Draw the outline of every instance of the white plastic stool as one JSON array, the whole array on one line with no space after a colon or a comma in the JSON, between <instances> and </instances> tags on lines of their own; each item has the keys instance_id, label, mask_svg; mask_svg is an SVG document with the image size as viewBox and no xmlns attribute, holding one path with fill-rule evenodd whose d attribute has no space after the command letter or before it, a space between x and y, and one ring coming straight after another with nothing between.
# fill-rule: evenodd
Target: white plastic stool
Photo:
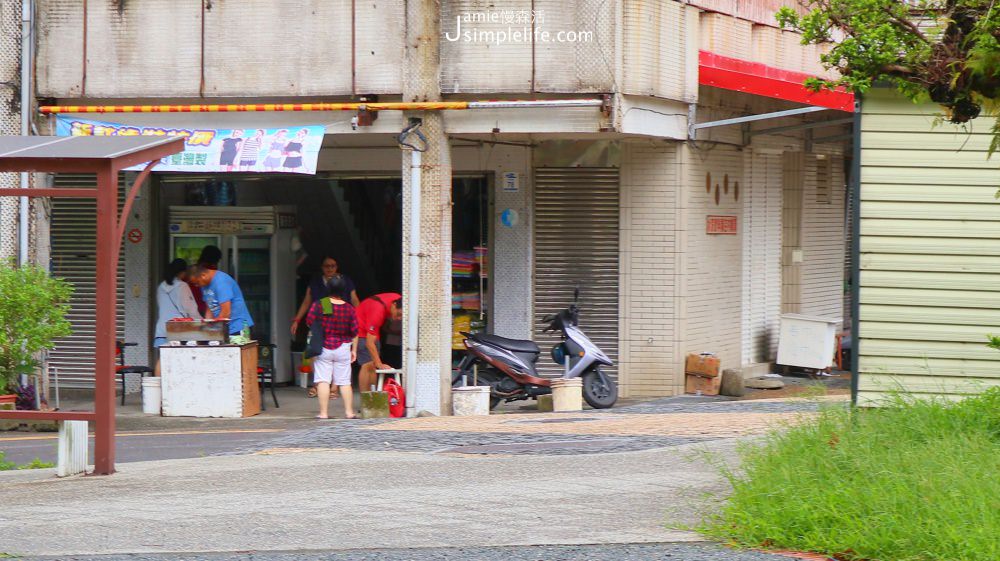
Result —
<instances>
[{"instance_id":1,"label":"white plastic stool","mask_svg":"<svg viewBox=\"0 0 1000 561\"><path fill-rule=\"evenodd\" d=\"M375 371L378 375L376 389L378 391L383 391L385 376L394 376L397 383L398 383L402 386L404 384L402 375L403 371L399 369L384 369Z\"/></svg>"}]
</instances>

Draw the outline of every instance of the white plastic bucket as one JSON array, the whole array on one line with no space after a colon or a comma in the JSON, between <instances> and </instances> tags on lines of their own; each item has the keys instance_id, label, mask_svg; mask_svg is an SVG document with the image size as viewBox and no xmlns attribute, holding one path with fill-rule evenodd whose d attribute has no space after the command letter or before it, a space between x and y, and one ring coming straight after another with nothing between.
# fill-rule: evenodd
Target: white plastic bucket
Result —
<instances>
[{"instance_id":1,"label":"white plastic bucket","mask_svg":"<svg viewBox=\"0 0 1000 561\"><path fill-rule=\"evenodd\" d=\"M583 403L582 394L582 380L578 378L567 379L563 378L554 380L551 382L553 401L553 411L558 412L581 411Z\"/></svg>"},{"instance_id":2,"label":"white plastic bucket","mask_svg":"<svg viewBox=\"0 0 1000 561\"><path fill-rule=\"evenodd\" d=\"M467 386L452 389L453 414L456 416L466 416L489 415L490 409L490 386Z\"/></svg>"},{"instance_id":3,"label":"white plastic bucket","mask_svg":"<svg viewBox=\"0 0 1000 561\"><path fill-rule=\"evenodd\" d=\"M143 377L141 381L142 389L142 409L144 414L157 415L161 415L162 396L161 377Z\"/></svg>"}]
</instances>

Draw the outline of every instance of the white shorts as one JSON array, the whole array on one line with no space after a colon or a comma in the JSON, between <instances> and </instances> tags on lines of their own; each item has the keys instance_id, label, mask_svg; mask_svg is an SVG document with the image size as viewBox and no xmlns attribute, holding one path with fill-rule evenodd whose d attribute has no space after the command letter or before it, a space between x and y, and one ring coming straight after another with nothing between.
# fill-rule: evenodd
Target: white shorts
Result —
<instances>
[{"instance_id":1,"label":"white shorts","mask_svg":"<svg viewBox=\"0 0 1000 561\"><path fill-rule=\"evenodd\" d=\"M324 348L321 354L312 361L314 384L323 383L332 383L337 386L351 386L351 343L345 343L336 349L330 349Z\"/></svg>"}]
</instances>

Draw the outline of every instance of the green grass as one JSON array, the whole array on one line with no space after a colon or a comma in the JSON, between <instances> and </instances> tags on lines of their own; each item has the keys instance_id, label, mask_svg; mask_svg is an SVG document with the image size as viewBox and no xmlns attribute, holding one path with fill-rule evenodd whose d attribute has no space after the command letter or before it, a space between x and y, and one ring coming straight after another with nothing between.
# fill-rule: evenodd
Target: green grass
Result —
<instances>
[{"instance_id":1,"label":"green grass","mask_svg":"<svg viewBox=\"0 0 1000 561\"><path fill-rule=\"evenodd\" d=\"M823 410L818 419L771 434L763 445L746 445L741 451L742 464L738 471L723 470L732 485L732 494L719 513L708 518L699 529L715 538L737 546L814 551L845 560L913 561L1000 561L1000 387L981 395L955 404L896 397L888 408L868 410Z\"/></svg>"},{"instance_id":2,"label":"green grass","mask_svg":"<svg viewBox=\"0 0 1000 561\"><path fill-rule=\"evenodd\" d=\"M56 465L53 463L42 461L38 458L33 459L30 463L21 465L6 460L4 452L0 451L0 471L36 469L50 468Z\"/></svg>"}]
</instances>

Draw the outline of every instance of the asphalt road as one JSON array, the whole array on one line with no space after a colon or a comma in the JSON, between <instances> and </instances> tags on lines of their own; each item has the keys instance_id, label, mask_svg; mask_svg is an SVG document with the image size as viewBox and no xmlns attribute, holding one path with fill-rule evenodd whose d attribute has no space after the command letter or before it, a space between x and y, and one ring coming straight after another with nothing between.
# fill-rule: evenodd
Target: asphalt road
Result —
<instances>
[{"instance_id":1,"label":"asphalt road","mask_svg":"<svg viewBox=\"0 0 1000 561\"><path fill-rule=\"evenodd\" d=\"M711 544L617 544L611 545L550 546L451 548L386 549L329 551L156 554L38 557L13 557L27 561L143 561L389 561L403 560L412 561L648 561L788 561L788 557L749 551L738 551Z\"/></svg>"},{"instance_id":2,"label":"asphalt road","mask_svg":"<svg viewBox=\"0 0 1000 561\"><path fill-rule=\"evenodd\" d=\"M255 445L279 435L285 430L279 429L251 429L247 430L189 430L121 433L117 435L116 462L123 463L156 460L195 458L233 451ZM36 458L48 462L56 462L57 438L56 433L25 433L9 432L0 434L0 451L4 452L7 461L25 464ZM91 457L93 457L93 437L91 437Z\"/></svg>"}]
</instances>

